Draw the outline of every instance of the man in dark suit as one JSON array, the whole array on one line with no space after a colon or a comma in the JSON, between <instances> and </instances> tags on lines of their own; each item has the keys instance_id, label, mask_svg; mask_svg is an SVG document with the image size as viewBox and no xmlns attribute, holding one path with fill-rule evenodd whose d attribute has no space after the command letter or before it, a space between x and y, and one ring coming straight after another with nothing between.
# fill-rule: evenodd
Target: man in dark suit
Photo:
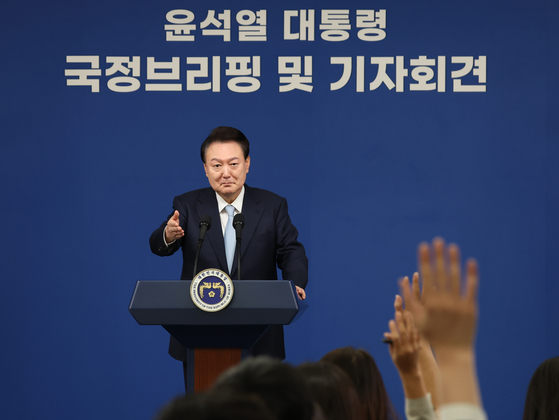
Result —
<instances>
[{"instance_id":1,"label":"man in dark suit","mask_svg":"<svg viewBox=\"0 0 559 420\"><path fill-rule=\"evenodd\" d=\"M233 127L218 127L212 131L201 147L201 156L211 188L205 188L188 192L176 197L173 202L174 213L150 236L150 246L153 253L162 256L171 255L182 247L183 261L181 279L192 280L200 219L204 214L212 217L212 228L208 231L199 256L197 272L208 268L216 268L228 273L232 279L236 279L238 249L234 257L227 260L224 239L225 228L228 220L227 207L233 206L235 214L242 213L245 219L242 242L241 256L242 278L246 280L278 280L276 264L282 271L282 278L294 281L299 299L305 299L305 289L308 278L308 262L303 245L297 240L298 232L291 223L285 198L268 191L247 186L245 182L250 165L249 143L243 133ZM285 356L283 326L274 326L267 331L251 349L253 355L265 354L283 360ZM171 337L169 353L176 359L186 362L186 349Z\"/></svg>"}]
</instances>

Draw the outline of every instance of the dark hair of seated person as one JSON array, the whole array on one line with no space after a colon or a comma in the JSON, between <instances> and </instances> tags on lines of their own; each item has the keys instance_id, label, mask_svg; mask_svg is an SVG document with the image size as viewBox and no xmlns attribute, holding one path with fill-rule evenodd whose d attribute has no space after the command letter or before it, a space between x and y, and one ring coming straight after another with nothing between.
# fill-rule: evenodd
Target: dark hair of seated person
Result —
<instances>
[{"instance_id":1,"label":"dark hair of seated person","mask_svg":"<svg viewBox=\"0 0 559 420\"><path fill-rule=\"evenodd\" d=\"M348 375L340 368L333 364L325 362L310 362L299 365L296 369L302 373L305 378L313 402L319 406L325 420L364 420L364 414L356 391L352 381Z\"/></svg>"},{"instance_id":2,"label":"dark hair of seated person","mask_svg":"<svg viewBox=\"0 0 559 420\"><path fill-rule=\"evenodd\" d=\"M200 420L205 419L205 405L204 394L200 393L201 394L190 394L174 398L167 403L156 415L155 420L181 420L187 418Z\"/></svg>"},{"instance_id":3,"label":"dark hair of seated person","mask_svg":"<svg viewBox=\"0 0 559 420\"><path fill-rule=\"evenodd\" d=\"M277 417L271 413L262 400L257 396L253 394L245 394L233 391L227 390L224 392L206 392L191 394L173 399L162 409L155 420L277 420Z\"/></svg>"},{"instance_id":4,"label":"dark hair of seated person","mask_svg":"<svg viewBox=\"0 0 559 420\"><path fill-rule=\"evenodd\" d=\"M365 417L366 420L398 420L400 418L388 395L380 372L372 356L366 351L362 349L356 349L352 347L343 347L331 351L322 357L321 361L332 363L338 366L347 373L354 383L359 399L364 409Z\"/></svg>"},{"instance_id":5,"label":"dark hair of seated person","mask_svg":"<svg viewBox=\"0 0 559 420\"><path fill-rule=\"evenodd\" d=\"M523 420L559 420L559 357L554 357L543 361L535 371L528 386L523 416Z\"/></svg>"},{"instance_id":6,"label":"dark hair of seated person","mask_svg":"<svg viewBox=\"0 0 559 420\"><path fill-rule=\"evenodd\" d=\"M247 395L257 395L278 420L311 420L313 413L313 406L303 378L299 372L292 366L288 364L267 356L257 356L248 358L225 372L217 379L211 391L213 393L219 393L227 391L235 391Z\"/></svg>"}]
</instances>

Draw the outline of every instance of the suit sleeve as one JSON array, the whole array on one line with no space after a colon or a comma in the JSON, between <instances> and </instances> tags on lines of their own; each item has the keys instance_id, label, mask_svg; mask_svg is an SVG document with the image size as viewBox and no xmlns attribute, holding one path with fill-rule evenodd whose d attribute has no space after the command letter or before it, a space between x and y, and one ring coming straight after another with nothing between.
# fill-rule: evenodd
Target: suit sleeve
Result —
<instances>
[{"instance_id":1,"label":"suit sleeve","mask_svg":"<svg viewBox=\"0 0 559 420\"><path fill-rule=\"evenodd\" d=\"M308 281L308 260L303 246L298 240L298 232L291 222L288 212L288 207L286 199L282 198L276 217L277 251L276 250L278 268L282 271L282 275L283 279L293 281L295 285L305 289Z\"/></svg>"},{"instance_id":2,"label":"suit sleeve","mask_svg":"<svg viewBox=\"0 0 559 420\"><path fill-rule=\"evenodd\" d=\"M173 201L173 211L161 225L151 235L149 240L151 251L155 254L161 256L169 256L175 253L182 245L184 238L180 238L168 246L166 245L163 237L165 228L169 219L173 216L175 210L179 211L179 223L186 233L186 224L188 213L187 215L186 207L181 204L179 197L175 197Z\"/></svg>"}]
</instances>

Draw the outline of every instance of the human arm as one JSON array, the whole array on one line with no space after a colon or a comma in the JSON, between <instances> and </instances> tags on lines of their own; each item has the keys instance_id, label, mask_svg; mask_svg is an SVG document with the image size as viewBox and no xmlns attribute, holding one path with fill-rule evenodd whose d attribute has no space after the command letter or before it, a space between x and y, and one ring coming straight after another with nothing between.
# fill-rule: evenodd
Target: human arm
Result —
<instances>
[{"instance_id":1,"label":"human arm","mask_svg":"<svg viewBox=\"0 0 559 420\"><path fill-rule=\"evenodd\" d=\"M433 405L436 409L440 406L442 392L440 372L434 355L429 342L422 333L420 336L420 348L418 360L427 392L430 393ZM419 273L415 272L412 277L412 295L420 305L422 297L424 298L428 295L428 291L424 288L422 293L419 283ZM405 302L397 294L394 305L396 311L403 311ZM407 276L402 279L405 287L409 287L409 280Z\"/></svg>"},{"instance_id":2,"label":"human arm","mask_svg":"<svg viewBox=\"0 0 559 420\"><path fill-rule=\"evenodd\" d=\"M389 321L389 331L383 335L392 342L389 345L389 351L393 362L397 369L401 379L406 398L413 399L424 397L427 393L418 361L419 351L419 335L414 324L413 316L410 312L396 311L394 320Z\"/></svg>"},{"instance_id":3,"label":"human arm","mask_svg":"<svg viewBox=\"0 0 559 420\"><path fill-rule=\"evenodd\" d=\"M409 283L401 282L401 288L407 307L413 314L419 329L429 341L436 355L441 377L442 389L441 414L454 404L466 404L480 410L482 405L476 371L474 345L477 320L477 303L478 269L476 260L470 260L466 263L465 292L461 293L462 276L459 249L457 245L452 244L447 247L441 238L435 238L431 246L426 243L420 244L418 251L419 270L424 284L424 290L428 290L428 295L420 302L409 287Z\"/></svg>"},{"instance_id":4,"label":"human arm","mask_svg":"<svg viewBox=\"0 0 559 420\"><path fill-rule=\"evenodd\" d=\"M173 212L152 234L149 239L151 251L155 254L161 256L166 256L171 255L179 249L182 244L182 239L185 234L183 226L186 226L186 218L187 212L178 197L175 197L173 204Z\"/></svg>"},{"instance_id":5,"label":"human arm","mask_svg":"<svg viewBox=\"0 0 559 420\"><path fill-rule=\"evenodd\" d=\"M183 229L179 223L179 213L176 209L171 217L168 221L166 226L164 230L164 236L166 244L169 245L178 239L184 237L185 234Z\"/></svg>"},{"instance_id":6,"label":"human arm","mask_svg":"<svg viewBox=\"0 0 559 420\"><path fill-rule=\"evenodd\" d=\"M288 211L288 206L285 198L281 198L279 205L276 210L275 217L276 243L276 256L278 268L282 271L282 275L283 279L293 281L296 287L299 298L303 299L307 296L304 291L308 281L308 260L303 246L298 240L298 231L292 223Z\"/></svg>"},{"instance_id":7,"label":"human arm","mask_svg":"<svg viewBox=\"0 0 559 420\"><path fill-rule=\"evenodd\" d=\"M402 305L402 300L400 296L396 296L395 303L395 319L389 322L390 333L385 333L385 338L390 340L389 351L392 359L397 369L400 376L406 399L406 418L409 420L435 420L436 416L430 395L427 390L424 382L422 372L419 363L419 358L421 351L419 334L414 324L413 315L408 311L403 312Z\"/></svg>"}]
</instances>

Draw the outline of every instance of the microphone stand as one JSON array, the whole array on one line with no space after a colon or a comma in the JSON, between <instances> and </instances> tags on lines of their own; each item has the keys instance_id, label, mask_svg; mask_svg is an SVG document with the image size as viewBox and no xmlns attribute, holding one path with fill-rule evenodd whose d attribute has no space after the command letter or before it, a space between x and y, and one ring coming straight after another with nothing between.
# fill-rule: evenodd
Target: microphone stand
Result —
<instances>
[{"instance_id":1,"label":"microphone stand","mask_svg":"<svg viewBox=\"0 0 559 420\"><path fill-rule=\"evenodd\" d=\"M194 279L197 273L197 266L200 252L203 241L207 232L211 227L211 217L208 215L203 215L199 223L200 232L199 233L199 237L197 243L196 255L195 256L193 274L192 278Z\"/></svg>"},{"instance_id":2,"label":"microphone stand","mask_svg":"<svg viewBox=\"0 0 559 420\"><path fill-rule=\"evenodd\" d=\"M203 240L198 239L197 248L194 262L193 279L194 279L197 273L197 267L199 255L201 248L201 247Z\"/></svg>"},{"instance_id":3,"label":"microphone stand","mask_svg":"<svg viewBox=\"0 0 559 420\"><path fill-rule=\"evenodd\" d=\"M238 280L241 280L241 238L240 236L236 238L237 257L237 263Z\"/></svg>"},{"instance_id":4,"label":"microphone stand","mask_svg":"<svg viewBox=\"0 0 559 420\"><path fill-rule=\"evenodd\" d=\"M242 230L244 226L244 215L240 213L234 216L233 224L236 234L236 240L237 260L237 264L238 280L241 280L241 244Z\"/></svg>"}]
</instances>

